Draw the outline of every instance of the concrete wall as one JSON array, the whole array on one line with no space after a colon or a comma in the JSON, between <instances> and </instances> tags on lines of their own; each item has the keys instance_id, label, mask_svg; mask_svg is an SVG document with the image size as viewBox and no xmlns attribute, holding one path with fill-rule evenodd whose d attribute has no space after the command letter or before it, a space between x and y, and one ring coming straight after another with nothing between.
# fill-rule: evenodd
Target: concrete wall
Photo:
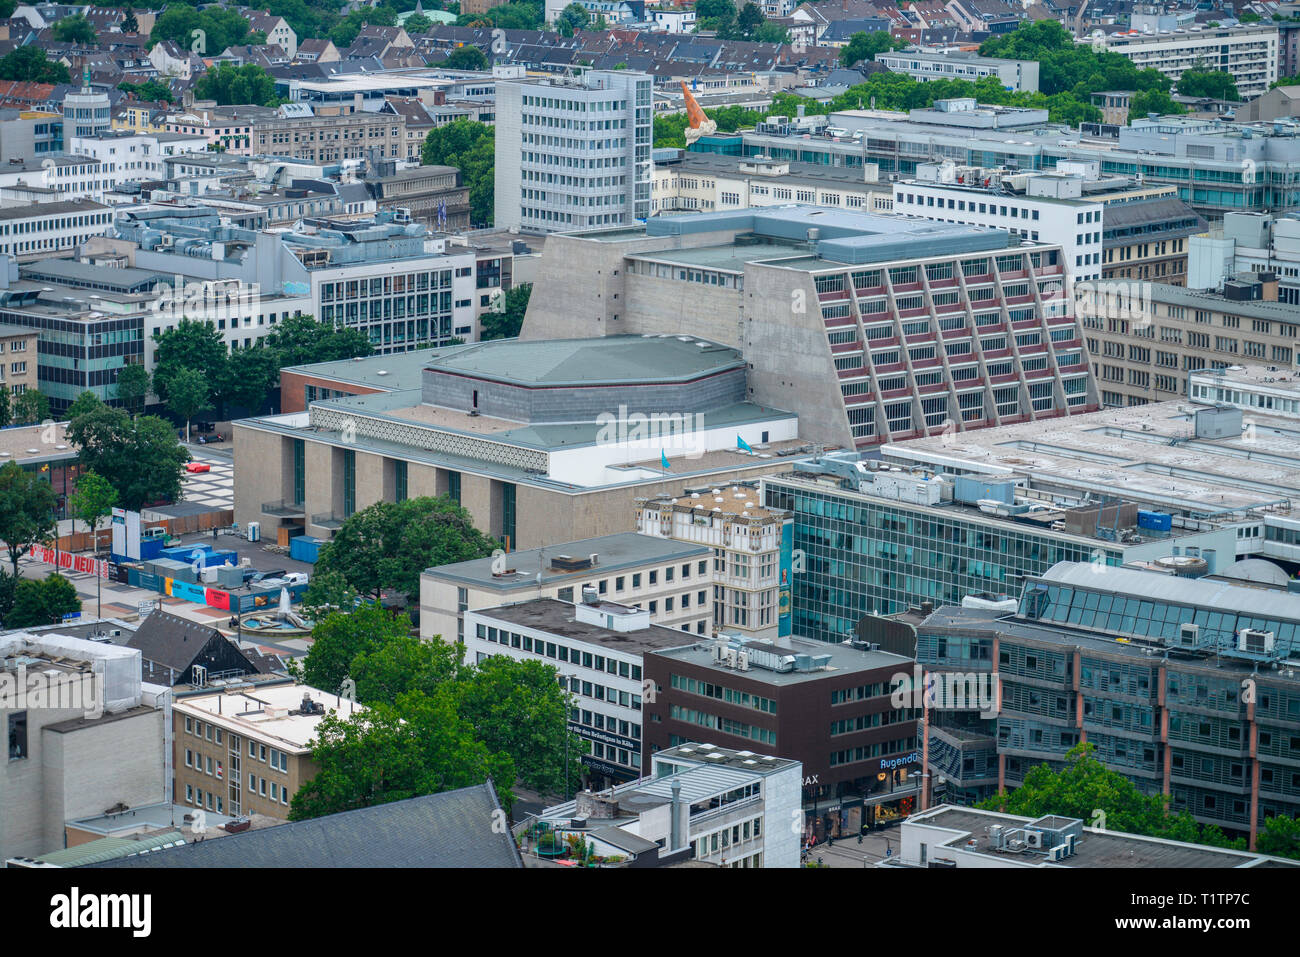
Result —
<instances>
[{"instance_id":1,"label":"concrete wall","mask_svg":"<svg viewBox=\"0 0 1300 957\"><path fill-rule=\"evenodd\" d=\"M603 413L617 414L620 404L626 404L630 413L684 413L709 409L745 400L745 373L739 368L684 384L578 388L532 388L430 371L425 374L422 387L422 399L425 403L456 409L478 408L484 415L520 422L566 422L594 420Z\"/></svg>"},{"instance_id":2,"label":"concrete wall","mask_svg":"<svg viewBox=\"0 0 1300 957\"><path fill-rule=\"evenodd\" d=\"M800 436L813 441L853 448L855 443L848 423L812 275L779 268L751 266L747 271L745 293L745 340L741 347L753 368L750 374L753 402L798 413Z\"/></svg>"},{"instance_id":3,"label":"concrete wall","mask_svg":"<svg viewBox=\"0 0 1300 957\"><path fill-rule=\"evenodd\" d=\"M162 710L142 709L124 717L110 716L87 722L73 730L47 730L49 725L81 718L81 710L55 709L28 709L28 758L0 765L0 859L11 856L33 856L64 848L64 823L70 819L97 815L120 802L133 807L158 802L164 795L164 716ZM0 710L0 727L7 727L8 710Z\"/></svg>"}]
</instances>

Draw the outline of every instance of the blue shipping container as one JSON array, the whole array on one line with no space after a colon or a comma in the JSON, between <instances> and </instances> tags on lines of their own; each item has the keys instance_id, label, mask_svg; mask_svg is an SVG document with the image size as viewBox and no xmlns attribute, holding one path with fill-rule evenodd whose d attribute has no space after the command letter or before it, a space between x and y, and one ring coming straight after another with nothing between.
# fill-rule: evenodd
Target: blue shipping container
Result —
<instances>
[{"instance_id":1,"label":"blue shipping container","mask_svg":"<svg viewBox=\"0 0 1300 957\"><path fill-rule=\"evenodd\" d=\"M295 560L314 564L318 560L320 547L322 543L320 539L304 535L295 537L290 540L290 557Z\"/></svg>"},{"instance_id":2,"label":"blue shipping container","mask_svg":"<svg viewBox=\"0 0 1300 957\"><path fill-rule=\"evenodd\" d=\"M1139 510L1137 514L1138 527L1155 531L1170 531L1172 527L1172 516L1167 513Z\"/></svg>"}]
</instances>

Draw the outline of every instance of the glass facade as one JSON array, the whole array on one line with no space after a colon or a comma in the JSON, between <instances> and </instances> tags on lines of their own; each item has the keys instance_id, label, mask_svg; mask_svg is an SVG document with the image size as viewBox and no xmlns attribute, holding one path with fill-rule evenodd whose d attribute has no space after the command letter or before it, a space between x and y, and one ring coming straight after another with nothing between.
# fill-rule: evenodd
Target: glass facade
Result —
<instances>
[{"instance_id":1,"label":"glass facade","mask_svg":"<svg viewBox=\"0 0 1300 957\"><path fill-rule=\"evenodd\" d=\"M322 283L320 287L321 321L364 330L375 347L412 346L427 343L441 344L452 335L453 294L451 269L429 270L379 277Z\"/></svg>"},{"instance_id":2,"label":"glass facade","mask_svg":"<svg viewBox=\"0 0 1300 957\"><path fill-rule=\"evenodd\" d=\"M958 604L966 595L1017 593L1026 576L1042 573L1059 561L1092 561L1095 548L1022 526L1003 526L979 520L969 511L920 507L802 483L796 479L769 479L764 482L766 506L794 513L794 547L803 554L803 572L796 571L792 594L794 633L825 641L841 641L852 636L857 622L865 614L892 614L921 603ZM1105 564L1120 564L1120 552L1102 547Z\"/></svg>"},{"instance_id":3,"label":"glass facade","mask_svg":"<svg viewBox=\"0 0 1300 957\"><path fill-rule=\"evenodd\" d=\"M343 450L343 517L347 518L356 512L356 465L355 452L351 450Z\"/></svg>"}]
</instances>

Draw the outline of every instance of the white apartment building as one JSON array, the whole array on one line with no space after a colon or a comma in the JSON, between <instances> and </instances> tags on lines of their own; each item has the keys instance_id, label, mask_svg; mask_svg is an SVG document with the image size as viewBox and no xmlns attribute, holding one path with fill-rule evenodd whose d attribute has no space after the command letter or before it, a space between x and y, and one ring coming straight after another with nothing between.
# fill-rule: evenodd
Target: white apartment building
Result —
<instances>
[{"instance_id":1,"label":"white apartment building","mask_svg":"<svg viewBox=\"0 0 1300 957\"><path fill-rule=\"evenodd\" d=\"M650 8L646 10L646 18L652 25L652 30L678 34L683 34L692 32L695 26L697 17L694 8L686 8L670 7L668 8Z\"/></svg>"},{"instance_id":2,"label":"white apartment building","mask_svg":"<svg viewBox=\"0 0 1300 957\"><path fill-rule=\"evenodd\" d=\"M711 550L713 620L717 629L759 638L776 638L780 622L782 575L780 551L783 531L790 520L790 514L765 507L756 488L736 485L703 490L679 497L654 497L637 506L637 531L643 535L708 546Z\"/></svg>"},{"instance_id":3,"label":"white apartment building","mask_svg":"<svg viewBox=\"0 0 1300 957\"><path fill-rule=\"evenodd\" d=\"M1300 307L1300 213L1278 214L1231 212L1225 214L1222 224L1201 235L1192 236L1189 241L1187 285L1189 289L1219 290L1225 280L1242 273L1274 272L1278 282L1277 302Z\"/></svg>"},{"instance_id":4,"label":"white apartment building","mask_svg":"<svg viewBox=\"0 0 1300 957\"><path fill-rule=\"evenodd\" d=\"M12 632L0 637L0 733L4 733L5 754L0 763L0 860L17 856L36 856L65 847L65 823L121 805L131 807L155 803L164 797L168 783L170 689L141 683L141 652L113 644L48 633Z\"/></svg>"},{"instance_id":5,"label":"white apartment building","mask_svg":"<svg viewBox=\"0 0 1300 957\"><path fill-rule=\"evenodd\" d=\"M1068 283L1101 279L1103 263L1103 202L1081 199L1083 176L1069 164L1062 164L1057 173L1008 174L1003 171L927 163L918 167L918 178L893 184L895 214L948 222L1005 229L1025 239L1062 246Z\"/></svg>"},{"instance_id":6,"label":"white apartment building","mask_svg":"<svg viewBox=\"0 0 1300 957\"><path fill-rule=\"evenodd\" d=\"M1105 35L1099 31L1078 41L1098 49L1117 53L1131 60L1139 69L1154 68L1177 83L1184 71L1196 69L1227 72L1232 75L1241 96L1247 100L1266 92L1278 78L1279 34L1276 25L1259 23L1220 27L1201 27L1143 32L1135 31Z\"/></svg>"},{"instance_id":7,"label":"white apartment building","mask_svg":"<svg viewBox=\"0 0 1300 957\"><path fill-rule=\"evenodd\" d=\"M977 54L948 49L929 51L906 49L901 51L881 53L874 60L895 73L904 73L920 80L942 79L975 82L987 76L995 76L1005 88L1016 91L1038 92L1039 64L1035 61L1023 61L984 57Z\"/></svg>"},{"instance_id":8,"label":"white apartment building","mask_svg":"<svg viewBox=\"0 0 1300 957\"><path fill-rule=\"evenodd\" d=\"M12 255L20 264L63 254L70 255L76 247L90 238L107 234L112 230L113 214L111 207L88 200L70 200L0 208L0 254Z\"/></svg>"},{"instance_id":9,"label":"white apartment building","mask_svg":"<svg viewBox=\"0 0 1300 957\"><path fill-rule=\"evenodd\" d=\"M798 868L803 816L801 805L803 766L799 761L704 743L688 743L653 754L650 775L602 793L583 791L572 801L545 809L537 818L563 840L574 834L588 843L596 854L638 862L672 863L686 858L728 868Z\"/></svg>"},{"instance_id":10,"label":"white apartment building","mask_svg":"<svg viewBox=\"0 0 1300 957\"><path fill-rule=\"evenodd\" d=\"M869 164L863 169L827 167L757 156L741 158L712 154L672 150L656 152L651 208L652 214L736 209L784 205L796 203L870 212L891 212L894 201L890 184L877 182L877 164Z\"/></svg>"},{"instance_id":11,"label":"white apartment building","mask_svg":"<svg viewBox=\"0 0 1300 957\"><path fill-rule=\"evenodd\" d=\"M168 157L207 151L208 145L207 136L165 132L161 133L139 133L123 131L114 131L94 136L74 138L68 147L70 153L92 157L102 163L112 187L164 179L167 171L164 160Z\"/></svg>"},{"instance_id":12,"label":"white apartment building","mask_svg":"<svg viewBox=\"0 0 1300 957\"><path fill-rule=\"evenodd\" d=\"M497 81L495 224L499 228L525 227L550 232L609 226L627 226L649 218L653 169L651 154L653 98L652 77L634 71L589 71L576 78Z\"/></svg>"},{"instance_id":13,"label":"white apartment building","mask_svg":"<svg viewBox=\"0 0 1300 957\"><path fill-rule=\"evenodd\" d=\"M10 160L8 164L0 167L0 206L19 205L31 202L49 202L63 200L85 199L104 202L104 192L112 186L105 165L100 161L78 156L55 156L42 159Z\"/></svg>"},{"instance_id":14,"label":"white apartment building","mask_svg":"<svg viewBox=\"0 0 1300 957\"><path fill-rule=\"evenodd\" d=\"M568 727L587 742L588 752L581 757L588 778L600 787L640 777L642 747L643 659L645 651L677 647L693 640L680 632L652 624L648 610L602 599L589 588L576 604L546 598L465 613L465 662L472 665L499 653L520 660L538 660L557 668L566 689L575 697Z\"/></svg>"},{"instance_id":15,"label":"white apartment building","mask_svg":"<svg viewBox=\"0 0 1300 957\"><path fill-rule=\"evenodd\" d=\"M711 629L712 613L708 597L712 551L702 546L629 532L615 534L516 551L427 569L421 574L420 631L423 640L464 641L464 612L519 601L548 598L569 602L580 600L584 589L592 587L601 598L648 609L652 623L702 636Z\"/></svg>"}]
</instances>

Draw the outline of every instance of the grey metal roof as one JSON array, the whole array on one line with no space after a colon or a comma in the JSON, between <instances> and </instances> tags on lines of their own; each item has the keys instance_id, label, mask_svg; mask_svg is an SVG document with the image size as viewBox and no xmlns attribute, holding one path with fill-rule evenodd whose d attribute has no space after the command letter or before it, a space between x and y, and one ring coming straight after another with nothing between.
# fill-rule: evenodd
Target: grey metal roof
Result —
<instances>
[{"instance_id":1,"label":"grey metal roof","mask_svg":"<svg viewBox=\"0 0 1300 957\"><path fill-rule=\"evenodd\" d=\"M737 350L687 336L609 336L596 338L557 340L501 340L479 343L428 363L431 369L492 380L540 386L553 386L684 381L745 365Z\"/></svg>"},{"instance_id":2,"label":"grey metal roof","mask_svg":"<svg viewBox=\"0 0 1300 957\"><path fill-rule=\"evenodd\" d=\"M481 785L374 806L263 829L247 831L142 856L124 858L99 865L107 867L186 868L247 868L252 867L305 868L380 867L522 868L522 861L510 832L493 826L501 806L490 782Z\"/></svg>"},{"instance_id":3,"label":"grey metal roof","mask_svg":"<svg viewBox=\"0 0 1300 957\"><path fill-rule=\"evenodd\" d=\"M539 571L544 584L603 578L649 564L682 560L689 561L712 555L710 547L630 532L625 532L514 552L507 555L507 565L517 573L496 577L492 572L493 558L482 558L428 569L425 573L440 580L458 581L503 592L524 588L535 589ZM585 557L595 553L598 557L598 565L578 571L554 571L546 562L559 556Z\"/></svg>"}]
</instances>

